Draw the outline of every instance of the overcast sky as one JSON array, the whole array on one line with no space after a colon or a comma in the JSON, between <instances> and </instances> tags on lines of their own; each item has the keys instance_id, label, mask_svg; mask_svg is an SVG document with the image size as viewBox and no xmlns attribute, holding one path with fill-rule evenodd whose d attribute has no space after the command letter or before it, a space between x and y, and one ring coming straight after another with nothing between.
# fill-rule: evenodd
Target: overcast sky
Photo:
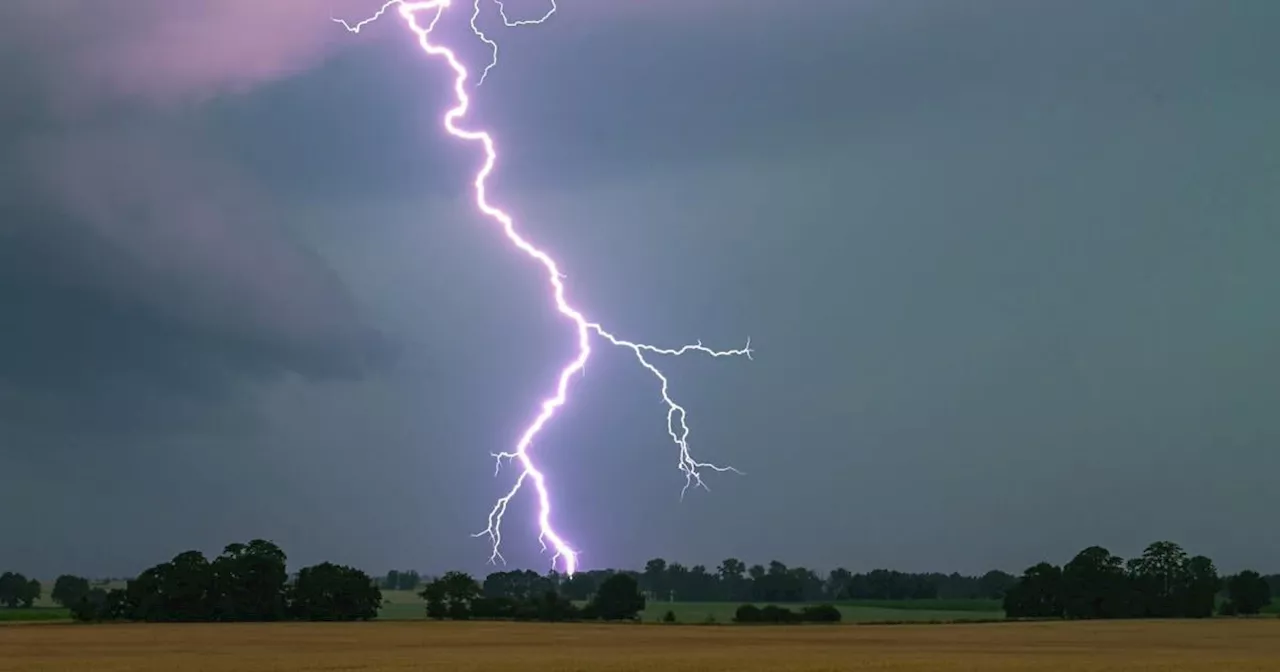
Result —
<instances>
[{"instance_id":1,"label":"overcast sky","mask_svg":"<svg viewBox=\"0 0 1280 672\"><path fill-rule=\"evenodd\" d=\"M1270 0L809 0L562 0L560 12L540 27L504 31L483 11L504 58L476 94L475 121L492 127L504 153L492 190L529 235L561 259L572 300L614 332L643 341L736 347L751 336L756 361L691 357L663 362L690 417L695 455L741 468L686 496L655 383L626 352L601 347L573 386L571 403L535 447L555 489L556 521L588 566L639 566L651 556L712 565L726 557L814 566L976 572L1066 559L1092 543L1127 556L1169 538L1229 569L1280 570L1280 535L1271 534L1280 505L1280 312L1280 132L1280 4ZM191 547L215 553L228 541L274 538L297 564L333 560L367 568L484 569L487 543L470 537L516 472L494 475L490 453L510 447L573 347L572 329L553 312L542 273L466 207L477 151L440 131L450 81L440 63L424 59L394 15L355 37L328 20L371 13L375 0L13 1L0 6L0 441L0 565L38 576L130 574ZM509 512L505 547L511 564L542 569L528 495ZM486 55L467 29L464 1L438 30L472 60ZM538 16L546 0L507 0L512 14Z\"/></svg>"}]
</instances>

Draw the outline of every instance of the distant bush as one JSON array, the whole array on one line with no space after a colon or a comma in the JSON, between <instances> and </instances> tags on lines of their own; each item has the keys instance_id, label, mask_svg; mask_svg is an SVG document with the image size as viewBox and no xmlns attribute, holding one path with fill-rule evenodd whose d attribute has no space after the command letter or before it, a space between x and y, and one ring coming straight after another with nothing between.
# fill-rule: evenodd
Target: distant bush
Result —
<instances>
[{"instance_id":1,"label":"distant bush","mask_svg":"<svg viewBox=\"0 0 1280 672\"><path fill-rule=\"evenodd\" d=\"M743 604L736 609L734 618L734 622L739 623L757 623L761 622L761 609L753 604Z\"/></svg>"},{"instance_id":2,"label":"distant bush","mask_svg":"<svg viewBox=\"0 0 1280 672\"><path fill-rule=\"evenodd\" d=\"M804 607L801 612L800 617L802 621L817 623L837 623L841 621L842 615L839 609L830 604L818 604Z\"/></svg>"},{"instance_id":3,"label":"distant bush","mask_svg":"<svg viewBox=\"0 0 1280 672\"><path fill-rule=\"evenodd\" d=\"M760 622L774 624L779 624L796 623L800 622L800 615L785 607L770 604L760 609Z\"/></svg>"}]
</instances>

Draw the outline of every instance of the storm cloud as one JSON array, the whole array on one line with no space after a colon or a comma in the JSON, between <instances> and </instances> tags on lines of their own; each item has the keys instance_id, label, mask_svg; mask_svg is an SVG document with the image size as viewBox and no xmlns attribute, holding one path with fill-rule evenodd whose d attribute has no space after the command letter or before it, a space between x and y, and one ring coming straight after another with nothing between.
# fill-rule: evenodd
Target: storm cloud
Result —
<instances>
[{"instance_id":1,"label":"storm cloud","mask_svg":"<svg viewBox=\"0 0 1280 672\"><path fill-rule=\"evenodd\" d=\"M1266 402L1277 397L1277 193L1277 4L1264 0L1029 3L1006 0L828 0L802 3L656 0L643 3L565 2L553 21L535 29L497 30L504 58L475 96L474 123L492 127L504 150L492 191L527 234L562 259L572 299L615 332L669 346L691 340L733 347L752 337L756 361L665 361L676 397L689 408L696 454L743 469L682 501L655 381L623 354L598 348L568 406L535 447L556 489L556 519L590 566L638 565L651 555L711 564L726 556L833 567L958 571L1015 570L1098 542L1126 555L1168 537L1230 569L1275 558L1280 540L1257 535L1275 510L1280 427ZM476 151L439 131L449 78L393 22L352 37L329 20L368 14L375 2L205 2L172 3L11 2L0 7L3 82L20 104L0 107L1 196L0 491L15 502L49 501L39 517L0 517L8 557L29 575L127 573L175 552L257 535L277 539L298 562L328 559L369 567L484 568L485 543L469 539L512 474L494 475L489 453L509 447L573 346L566 324L550 308L541 269L503 244L499 232L468 207L466 190ZM541 567L524 497L508 513L507 556L515 565ZM440 28L471 59L485 56L461 17ZM521 16L541 13L543 2L508 2Z\"/></svg>"}]
</instances>

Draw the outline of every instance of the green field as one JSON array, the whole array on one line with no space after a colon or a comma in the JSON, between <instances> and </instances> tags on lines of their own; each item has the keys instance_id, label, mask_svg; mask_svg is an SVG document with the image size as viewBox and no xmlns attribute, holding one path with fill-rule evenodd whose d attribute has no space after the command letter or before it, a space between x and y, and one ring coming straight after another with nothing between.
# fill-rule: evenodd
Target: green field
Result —
<instances>
[{"instance_id":1,"label":"green field","mask_svg":"<svg viewBox=\"0 0 1280 672\"><path fill-rule=\"evenodd\" d=\"M1003 614L1002 600L980 599L922 599L920 600L845 600L837 603L841 607L875 608L898 610L913 610L943 612L999 612Z\"/></svg>"},{"instance_id":2,"label":"green field","mask_svg":"<svg viewBox=\"0 0 1280 672\"><path fill-rule=\"evenodd\" d=\"M988 605L979 601L978 605L965 605L961 608L935 608L930 605L917 605L906 602L892 602L887 601L868 604L837 604L844 623L981 621L1005 618L1003 611L987 609ZM659 622L668 611L673 612L678 623L702 623L706 622L731 623L736 610L740 605L736 603L684 603L650 602L641 618L647 622ZM780 605L795 609L802 605Z\"/></svg>"},{"instance_id":3,"label":"green field","mask_svg":"<svg viewBox=\"0 0 1280 672\"><path fill-rule=\"evenodd\" d=\"M837 602L845 623L909 623L978 621L999 620L1005 617L998 600L965 599L951 600L934 599L897 601L881 600L858 600ZM678 623L693 624L710 622L731 623L738 603L651 602L641 616L644 622L660 622L667 611L672 611ZM419 620L425 618L425 605L415 591L390 591L383 591L384 604L379 613L380 620ZM47 584L41 598L32 609L0 609L0 622L30 622L65 620L69 618L68 611L55 605L47 596L53 585ZM1268 614L1280 614L1280 599L1262 611ZM799 605L782 605L794 608Z\"/></svg>"},{"instance_id":4,"label":"green field","mask_svg":"<svg viewBox=\"0 0 1280 672\"><path fill-rule=\"evenodd\" d=\"M63 608L54 606L36 606L29 609L19 608L12 609L0 607L0 623L9 622L37 622L66 620L70 618L69 611Z\"/></svg>"},{"instance_id":5,"label":"green field","mask_svg":"<svg viewBox=\"0 0 1280 672\"><path fill-rule=\"evenodd\" d=\"M975 621L1003 619L1004 615L998 601L982 600L918 600L914 601L869 601L843 602L838 605L845 622L917 622L940 621ZM739 603L651 602L641 616L645 622L659 622L669 609L680 623L731 622ZM425 619L425 605L415 592L409 591L383 591L385 602L380 612L380 619L393 620Z\"/></svg>"}]
</instances>

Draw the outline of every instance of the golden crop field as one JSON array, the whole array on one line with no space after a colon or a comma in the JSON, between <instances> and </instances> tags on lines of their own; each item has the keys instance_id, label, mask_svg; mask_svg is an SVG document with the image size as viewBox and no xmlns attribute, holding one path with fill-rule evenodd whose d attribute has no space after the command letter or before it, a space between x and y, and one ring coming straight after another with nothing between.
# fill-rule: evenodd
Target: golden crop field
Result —
<instances>
[{"instance_id":1,"label":"golden crop field","mask_svg":"<svg viewBox=\"0 0 1280 672\"><path fill-rule=\"evenodd\" d=\"M641 672L900 670L942 671L1059 670L1183 670L1190 671L1275 670L1280 663L1280 619L1024 623L957 625L764 627L398 622L339 624L14 625L0 628L0 670L30 672L50 670L228 672L316 670L372 671L395 670L434 670L467 672L483 670Z\"/></svg>"}]
</instances>

